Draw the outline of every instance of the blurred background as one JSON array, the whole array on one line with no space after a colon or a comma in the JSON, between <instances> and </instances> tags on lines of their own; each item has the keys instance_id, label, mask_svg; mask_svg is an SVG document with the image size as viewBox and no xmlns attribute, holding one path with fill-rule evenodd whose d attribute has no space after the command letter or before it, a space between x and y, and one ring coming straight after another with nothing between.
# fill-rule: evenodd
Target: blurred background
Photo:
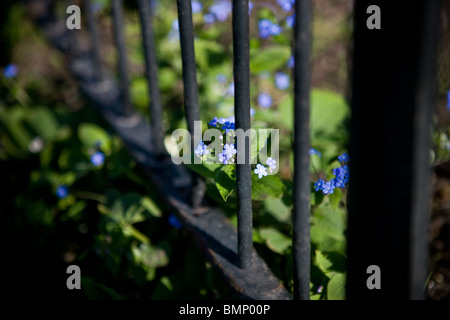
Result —
<instances>
[{"instance_id":1,"label":"blurred background","mask_svg":"<svg viewBox=\"0 0 450 320\"><path fill-rule=\"evenodd\" d=\"M88 299L220 299L233 297L222 279L217 275L164 202L156 196L157 187L148 182L143 171L127 152L121 140L88 102L79 89L63 54L50 46L42 32L31 18L35 1L4 0L0 4L0 175L2 186L0 197L0 223L1 263L9 297ZM254 202L254 243L258 252L285 286L292 294L291 220L292 126L292 2L287 0L253 0L250 7L252 127L280 129L280 171L286 191L283 195L258 199ZM327 175L339 155L346 151L348 133L352 30L352 1L347 0L314 1L312 69L311 145L317 153L312 154L311 183ZM426 286L429 299L450 299L450 2L446 0L442 18L442 35L439 49L437 86L431 159L434 170L432 209L430 219L430 239L429 275ZM204 122L234 114L232 62L231 3L226 0L192 1L201 117ZM152 0L159 84L164 112L165 145L168 150L173 146L169 136L173 130L186 127L183 110L183 88L176 1ZM313 193L311 294L313 299L334 299L327 290L331 278L345 272L345 189L335 205L319 194ZM129 63L131 97L134 108L149 118L147 83L144 74L144 61L137 1L124 1L125 11L124 29ZM103 68L115 73L118 58L113 39L110 0L92 0L92 8L83 7L83 1L71 1L81 7L83 28L76 31L74 46L82 51L90 48L84 10L94 11L100 34ZM222 208L235 225L236 219L233 197L225 203L213 186L208 185L208 201ZM66 290L66 267L72 264L79 265L82 271L82 290ZM67 1L55 1L55 10L60 19L66 19Z\"/></svg>"}]
</instances>

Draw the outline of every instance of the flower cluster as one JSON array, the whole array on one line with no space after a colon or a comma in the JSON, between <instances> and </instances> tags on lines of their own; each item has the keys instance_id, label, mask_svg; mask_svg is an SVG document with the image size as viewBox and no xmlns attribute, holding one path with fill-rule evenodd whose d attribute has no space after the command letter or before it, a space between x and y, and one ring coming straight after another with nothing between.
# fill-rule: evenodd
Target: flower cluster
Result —
<instances>
[{"instance_id":1,"label":"flower cluster","mask_svg":"<svg viewBox=\"0 0 450 320\"><path fill-rule=\"evenodd\" d=\"M272 22L271 20L267 19L260 19L258 23L259 33L260 37L264 39L266 39L270 37L271 36L278 35L281 33L282 29L278 24Z\"/></svg>"},{"instance_id":2,"label":"flower cluster","mask_svg":"<svg viewBox=\"0 0 450 320\"><path fill-rule=\"evenodd\" d=\"M210 153L203 141L201 140L194 151L194 152L198 157L203 158Z\"/></svg>"},{"instance_id":3,"label":"flower cluster","mask_svg":"<svg viewBox=\"0 0 450 320\"><path fill-rule=\"evenodd\" d=\"M261 178L268 175L267 170L267 169L264 165L260 164L257 164L256 168L254 169L254 173L257 174L259 179L263 179ZM272 173L273 170L276 169L276 160L272 159L274 158L269 157L266 161L266 165L268 166L269 172L270 173Z\"/></svg>"},{"instance_id":4,"label":"flower cluster","mask_svg":"<svg viewBox=\"0 0 450 320\"><path fill-rule=\"evenodd\" d=\"M222 117L221 118L215 117L208 123L210 126L215 127L224 131L227 135L233 136L233 132L235 129L235 119L234 115L226 118ZM219 161L223 164L227 164L234 163L236 159L235 158L237 151L233 143L226 143L223 148L222 152L218 153ZM210 153L203 141L200 141L196 148L194 152L196 155L206 161L206 156ZM221 135L219 139L223 139L223 135Z\"/></svg>"},{"instance_id":5,"label":"flower cluster","mask_svg":"<svg viewBox=\"0 0 450 320\"><path fill-rule=\"evenodd\" d=\"M220 153L219 154L219 161L224 164L234 163L235 162L235 158L234 158L237 151L235 148L234 144L225 144L224 147L223 151Z\"/></svg>"},{"instance_id":6,"label":"flower cluster","mask_svg":"<svg viewBox=\"0 0 450 320\"><path fill-rule=\"evenodd\" d=\"M319 179L314 186L316 191L322 191L324 195L326 195L334 193L335 188L345 188L349 181L349 171L347 163L349 160L349 156L344 152L338 159L342 166L341 166L332 170L335 177L329 181L324 181L323 179ZM311 148L310 153L311 154L311 150L315 150Z\"/></svg>"}]
</instances>

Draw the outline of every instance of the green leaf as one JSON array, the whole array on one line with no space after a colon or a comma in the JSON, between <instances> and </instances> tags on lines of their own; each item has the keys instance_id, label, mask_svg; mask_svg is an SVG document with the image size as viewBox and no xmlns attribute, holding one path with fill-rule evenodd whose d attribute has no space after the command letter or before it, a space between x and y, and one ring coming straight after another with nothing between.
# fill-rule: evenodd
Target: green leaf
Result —
<instances>
[{"instance_id":1,"label":"green leaf","mask_svg":"<svg viewBox=\"0 0 450 320\"><path fill-rule=\"evenodd\" d=\"M267 212L269 213L274 217L280 222L286 222L290 221L291 215L291 207L286 206L282 199L265 199L264 201L264 205Z\"/></svg>"},{"instance_id":2,"label":"green leaf","mask_svg":"<svg viewBox=\"0 0 450 320\"><path fill-rule=\"evenodd\" d=\"M276 198L280 198L283 194L286 188L286 186L278 175L268 175L259 179L257 174L252 171L252 200L264 200L268 197Z\"/></svg>"},{"instance_id":3,"label":"green leaf","mask_svg":"<svg viewBox=\"0 0 450 320\"><path fill-rule=\"evenodd\" d=\"M206 178L214 178L215 174L215 171L221 167L223 165L214 163L210 164L206 163L207 162L203 162L200 164L185 164L187 167L197 173Z\"/></svg>"},{"instance_id":4,"label":"green leaf","mask_svg":"<svg viewBox=\"0 0 450 320\"><path fill-rule=\"evenodd\" d=\"M161 267L165 266L169 263L169 259L165 250L159 247L142 244L140 247L141 255L140 259L142 263L148 267L153 268Z\"/></svg>"},{"instance_id":5,"label":"green leaf","mask_svg":"<svg viewBox=\"0 0 450 320\"><path fill-rule=\"evenodd\" d=\"M344 98L340 95L333 92L319 89L313 89L311 93L311 134L313 137L320 134L328 134L333 135L339 126L343 124L344 120L349 113L349 108Z\"/></svg>"},{"instance_id":6,"label":"green leaf","mask_svg":"<svg viewBox=\"0 0 450 320\"><path fill-rule=\"evenodd\" d=\"M114 290L102 284L97 282L91 278L82 276L81 279L81 286L89 300L127 300L122 295L118 293Z\"/></svg>"},{"instance_id":7,"label":"green leaf","mask_svg":"<svg viewBox=\"0 0 450 320\"><path fill-rule=\"evenodd\" d=\"M346 245L345 241L341 240L337 240L329 236L319 227L313 224L310 231L311 235L311 242L315 244L318 249L323 252L335 252L340 254L345 255L346 249Z\"/></svg>"},{"instance_id":8,"label":"green leaf","mask_svg":"<svg viewBox=\"0 0 450 320\"><path fill-rule=\"evenodd\" d=\"M328 300L344 300L345 298L345 286L346 278L345 274L341 273L337 273L334 277L332 277L327 286L327 296Z\"/></svg>"},{"instance_id":9,"label":"green leaf","mask_svg":"<svg viewBox=\"0 0 450 320\"><path fill-rule=\"evenodd\" d=\"M330 205L334 208L338 208L343 196L343 193L341 189L339 188L335 188L333 193L328 196L330 203Z\"/></svg>"},{"instance_id":10,"label":"green leaf","mask_svg":"<svg viewBox=\"0 0 450 320\"><path fill-rule=\"evenodd\" d=\"M273 45L251 54L250 63L250 69L252 73L258 73L262 71L266 71L271 72L285 65L291 54L291 49L287 46L279 46Z\"/></svg>"},{"instance_id":11,"label":"green leaf","mask_svg":"<svg viewBox=\"0 0 450 320\"><path fill-rule=\"evenodd\" d=\"M224 53L225 51L224 47L218 42L214 40L208 40L199 38L195 38L195 53L196 61L200 69L209 70L213 66L219 64L223 62L225 57L226 57Z\"/></svg>"},{"instance_id":12,"label":"green leaf","mask_svg":"<svg viewBox=\"0 0 450 320\"><path fill-rule=\"evenodd\" d=\"M146 78L142 77L137 77L131 81L130 88L132 103L141 109L147 108L149 104L148 87Z\"/></svg>"},{"instance_id":13,"label":"green leaf","mask_svg":"<svg viewBox=\"0 0 450 320\"><path fill-rule=\"evenodd\" d=\"M81 123L78 128L78 136L80 140L86 148L93 148L99 141L101 150L105 151L106 153L110 153L111 149L111 140L109 136L105 130L98 126L94 124L88 123Z\"/></svg>"},{"instance_id":14,"label":"green leaf","mask_svg":"<svg viewBox=\"0 0 450 320\"><path fill-rule=\"evenodd\" d=\"M159 75L159 79L158 77L159 82L159 86L160 90L166 90L173 89L174 85L179 79L176 73L170 68L165 67L167 68L161 68L158 73Z\"/></svg>"},{"instance_id":15,"label":"green leaf","mask_svg":"<svg viewBox=\"0 0 450 320\"><path fill-rule=\"evenodd\" d=\"M145 196L141 199L140 203L143 208L144 208L151 214L155 217L160 218L158 217L162 217L162 213L161 209L157 206L155 202L147 196Z\"/></svg>"},{"instance_id":16,"label":"green leaf","mask_svg":"<svg viewBox=\"0 0 450 320\"><path fill-rule=\"evenodd\" d=\"M317 136L322 134L329 135L334 135L338 129L344 122L349 113L349 108L344 98L338 94L331 91L316 89L311 89L311 114L310 118L311 128L311 133L313 140ZM278 106L280 113L282 122L288 129L293 130L293 96L289 95L280 102Z\"/></svg>"},{"instance_id":17,"label":"green leaf","mask_svg":"<svg viewBox=\"0 0 450 320\"><path fill-rule=\"evenodd\" d=\"M58 130L59 126L57 121L55 117L51 111L46 108L42 107L33 108L31 112L27 114L27 120L37 133L45 140L52 140L56 138L58 134Z\"/></svg>"},{"instance_id":18,"label":"green leaf","mask_svg":"<svg viewBox=\"0 0 450 320\"><path fill-rule=\"evenodd\" d=\"M234 165L223 165L220 169L215 172L214 178L215 184L218 190L224 201L227 201L227 199L232 193L236 186L236 170Z\"/></svg>"},{"instance_id":19,"label":"green leaf","mask_svg":"<svg viewBox=\"0 0 450 320\"><path fill-rule=\"evenodd\" d=\"M314 184L316 183L311 183L311 200L310 198L311 205L317 205L321 204L325 196L321 190L317 191L315 191Z\"/></svg>"},{"instance_id":20,"label":"green leaf","mask_svg":"<svg viewBox=\"0 0 450 320\"><path fill-rule=\"evenodd\" d=\"M315 250L315 260L316 264L322 272L326 274L329 270L329 268L333 265L331 261L327 259L327 258L321 251L317 250Z\"/></svg>"},{"instance_id":21,"label":"green leaf","mask_svg":"<svg viewBox=\"0 0 450 320\"><path fill-rule=\"evenodd\" d=\"M173 292L174 290L173 285L169 277L165 276L161 277L152 294L151 299L154 300L163 300L168 299L172 297L173 299Z\"/></svg>"},{"instance_id":22,"label":"green leaf","mask_svg":"<svg viewBox=\"0 0 450 320\"><path fill-rule=\"evenodd\" d=\"M282 254L291 244L292 243L291 239L279 231L275 229L271 228L263 228L259 230L260 237L266 241L268 247L275 252Z\"/></svg>"},{"instance_id":23,"label":"green leaf","mask_svg":"<svg viewBox=\"0 0 450 320\"><path fill-rule=\"evenodd\" d=\"M337 240L345 241L344 233L345 229L345 224L343 212L337 208L332 208L328 203L319 207L314 213L311 220L314 226L318 228L327 235Z\"/></svg>"}]
</instances>

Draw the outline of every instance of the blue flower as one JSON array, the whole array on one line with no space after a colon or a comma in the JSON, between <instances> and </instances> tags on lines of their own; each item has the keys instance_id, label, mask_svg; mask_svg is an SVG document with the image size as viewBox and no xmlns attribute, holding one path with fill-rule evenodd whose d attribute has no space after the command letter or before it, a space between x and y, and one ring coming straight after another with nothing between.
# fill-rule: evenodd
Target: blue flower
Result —
<instances>
[{"instance_id":1,"label":"blue flower","mask_svg":"<svg viewBox=\"0 0 450 320\"><path fill-rule=\"evenodd\" d=\"M287 17L286 20L286 25L291 28L293 27L295 20L295 13L292 15Z\"/></svg>"},{"instance_id":2,"label":"blue flower","mask_svg":"<svg viewBox=\"0 0 450 320\"><path fill-rule=\"evenodd\" d=\"M222 0L218 1L209 8L209 12L214 15L217 20L222 21L220 22L226 21L232 10L231 3L229 0Z\"/></svg>"},{"instance_id":3,"label":"blue flower","mask_svg":"<svg viewBox=\"0 0 450 320\"><path fill-rule=\"evenodd\" d=\"M275 75L275 84L278 89L283 90L287 89L289 87L290 81L289 75L288 75L285 73L281 72L277 72Z\"/></svg>"},{"instance_id":4,"label":"blue flower","mask_svg":"<svg viewBox=\"0 0 450 320\"><path fill-rule=\"evenodd\" d=\"M231 82L229 85L226 93L229 95L230 95L234 96L235 92L235 89L234 82Z\"/></svg>"},{"instance_id":5,"label":"blue flower","mask_svg":"<svg viewBox=\"0 0 450 320\"><path fill-rule=\"evenodd\" d=\"M249 3L249 15L251 11L253 9L254 5L250 0Z\"/></svg>"},{"instance_id":6,"label":"blue flower","mask_svg":"<svg viewBox=\"0 0 450 320\"><path fill-rule=\"evenodd\" d=\"M207 147L201 139L197 146L195 150L194 151L195 154L199 157L203 155L205 155L209 154L209 150L207 150Z\"/></svg>"},{"instance_id":7,"label":"blue flower","mask_svg":"<svg viewBox=\"0 0 450 320\"><path fill-rule=\"evenodd\" d=\"M98 151L91 155L90 160L93 165L97 167L102 165L104 163L105 157L104 153L100 152L102 151Z\"/></svg>"},{"instance_id":8,"label":"blue flower","mask_svg":"<svg viewBox=\"0 0 450 320\"><path fill-rule=\"evenodd\" d=\"M199 1L193 0L191 3L192 9L192 13L198 13L202 11L203 6L201 2Z\"/></svg>"},{"instance_id":9,"label":"blue flower","mask_svg":"<svg viewBox=\"0 0 450 320\"><path fill-rule=\"evenodd\" d=\"M266 163L269 167L269 172L272 173L272 170L276 169L276 160L272 159L274 158L269 157L266 161Z\"/></svg>"},{"instance_id":10,"label":"blue flower","mask_svg":"<svg viewBox=\"0 0 450 320\"><path fill-rule=\"evenodd\" d=\"M224 146L223 155L226 156L227 160L230 160L237 152L234 145L232 144L225 144Z\"/></svg>"},{"instance_id":11,"label":"blue flower","mask_svg":"<svg viewBox=\"0 0 450 320\"><path fill-rule=\"evenodd\" d=\"M323 194L328 195L333 193L335 188L335 184L333 180L325 182L322 186L322 190Z\"/></svg>"},{"instance_id":12,"label":"blue flower","mask_svg":"<svg viewBox=\"0 0 450 320\"><path fill-rule=\"evenodd\" d=\"M258 23L259 33L260 37L264 39L268 38L273 35L277 35L280 34L282 30L281 27L271 21L267 19L260 19Z\"/></svg>"},{"instance_id":13,"label":"blue flower","mask_svg":"<svg viewBox=\"0 0 450 320\"><path fill-rule=\"evenodd\" d=\"M333 168L333 173L336 177L340 179L344 179L345 175L345 171L343 167L339 167L334 169Z\"/></svg>"},{"instance_id":14,"label":"blue flower","mask_svg":"<svg viewBox=\"0 0 450 320\"><path fill-rule=\"evenodd\" d=\"M257 164L256 169L255 167L254 173L257 174L259 179L262 179L263 176L267 176L267 172L265 167L263 165L259 164Z\"/></svg>"},{"instance_id":15,"label":"blue flower","mask_svg":"<svg viewBox=\"0 0 450 320\"><path fill-rule=\"evenodd\" d=\"M293 55L291 55L291 56L287 62L287 66L290 70L291 69L293 68L295 64L295 60Z\"/></svg>"},{"instance_id":16,"label":"blue flower","mask_svg":"<svg viewBox=\"0 0 450 320\"><path fill-rule=\"evenodd\" d=\"M343 188L345 187L345 183L344 180L337 177L333 179L332 180L334 184L336 186L334 187Z\"/></svg>"},{"instance_id":17,"label":"blue flower","mask_svg":"<svg viewBox=\"0 0 450 320\"><path fill-rule=\"evenodd\" d=\"M182 224L174 214L170 214L168 218L168 221L171 226L177 229L181 229L183 226Z\"/></svg>"},{"instance_id":18,"label":"blue flower","mask_svg":"<svg viewBox=\"0 0 450 320\"><path fill-rule=\"evenodd\" d=\"M59 185L56 190L56 195L59 199L63 199L67 197L69 195L69 191L67 186L63 184L64 185Z\"/></svg>"},{"instance_id":19,"label":"blue flower","mask_svg":"<svg viewBox=\"0 0 450 320\"><path fill-rule=\"evenodd\" d=\"M209 125L213 126L217 126L217 121L218 121L217 117L214 117L209 123Z\"/></svg>"},{"instance_id":20,"label":"blue flower","mask_svg":"<svg viewBox=\"0 0 450 320\"><path fill-rule=\"evenodd\" d=\"M348 162L349 161L349 157L347 153L344 153L340 156L338 156L338 160L342 163Z\"/></svg>"},{"instance_id":21,"label":"blue flower","mask_svg":"<svg viewBox=\"0 0 450 320\"><path fill-rule=\"evenodd\" d=\"M256 112L254 108L252 106L250 109L250 113L251 117L255 117L254 116Z\"/></svg>"},{"instance_id":22,"label":"blue flower","mask_svg":"<svg viewBox=\"0 0 450 320\"><path fill-rule=\"evenodd\" d=\"M225 155L222 151L222 153L219 153L219 161L224 164L228 164L228 160L226 154Z\"/></svg>"},{"instance_id":23,"label":"blue flower","mask_svg":"<svg viewBox=\"0 0 450 320\"><path fill-rule=\"evenodd\" d=\"M222 130L223 130L227 131L225 132L228 133L228 130L235 130L235 124L231 122L228 122L228 121L222 126Z\"/></svg>"},{"instance_id":24,"label":"blue flower","mask_svg":"<svg viewBox=\"0 0 450 320\"><path fill-rule=\"evenodd\" d=\"M315 155L314 154L320 157L322 156L320 152L313 148L310 148L309 150L309 154L311 155Z\"/></svg>"},{"instance_id":25,"label":"blue flower","mask_svg":"<svg viewBox=\"0 0 450 320\"><path fill-rule=\"evenodd\" d=\"M284 11L287 12L291 11L295 2L295 0L276 0L277 4L279 4Z\"/></svg>"},{"instance_id":26,"label":"blue flower","mask_svg":"<svg viewBox=\"0 0 450 320\"><path fill-rule=\"evenodd\" d=\"M322 189L323 185L326 182L322 179L320 179L315 183L314 188L315 186L315 191L318 191Z\"/></svg>"},{"instance_id":27,"label":"blue flower","mask_svg":"<svg viewBox=\"0 0 450 320\"><path fill-rule=\"evenodd\" d=\"M449 109L450 111L450 89L447 93L447 109Z\"/></svg>"},{"instance_id":28,"label":"blue flower","mask_svg":"<svg viewBox=\"0 0 450 320\"><path fill-rule=\"evenodd\" d=\"M4 70L4 77L8 79L14 78L18 73L18 67L14 64L10 64L6 66Z\"/></svg>"},{"instance_id":29,"label":"blue flower","mask_svg":"<svg viewBox=\"0 0 450 320\"><path fill-rule=\"evenodd\" d=\"M268 107L269 109L272 103L272 99L270 95L266 93L260 93L258 97L258 104L262 107L267 109Z\"/></svg>"},{"instance_id":30,"label":"blue flower","mask_svg":"<svg viewBox=\"0 0 450 320\"><path fill-rule=\"evenodd\" d=\"M204 19L205 24L210 24L214 23L216 18L214 17L216 16L210 13L208 13L203 16L203 21Z\"/></svg>"}]
</instances>

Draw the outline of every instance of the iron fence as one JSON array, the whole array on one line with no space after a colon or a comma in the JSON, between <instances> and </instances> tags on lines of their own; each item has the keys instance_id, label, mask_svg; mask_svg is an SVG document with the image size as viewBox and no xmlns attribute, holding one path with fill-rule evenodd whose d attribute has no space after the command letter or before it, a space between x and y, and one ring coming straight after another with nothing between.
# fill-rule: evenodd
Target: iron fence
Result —
<instances>
[{"instance_id":1,"label":"iron fence","mask_svg":"<svg viewBox=\"0 0 450 320\"><path fill-rule=\"evenodd\" d=\"M350 137L351 171L349 199L347 269L347 297L352 299L364 297L384 297L423 298L427 256L426 243L430 177L428 157L435 74L435 60L441 2L415 1L406 8L378 0L383 10L382 30L369 30L366 25L368 1L356 1L354 12L353 71ZM85 10L91 41L91 50L88 54L71 50L68 31L52 13L52 0L43 0L39 2L44 9L36 18L52 43L67 55L71 70L85 94L124 140L130 152L145 169L151 181L158 185L161 193L209 260L224 277L238 297L248 299L292 299L290 295L253 248L252 233L251 166L247 156L244 164L237 164L237 201L238 227L236 231L220 209L204 206L200 216L196 210L201 201L193 200L192 183L203 183L183 167L174 165L163 146L162 107L158 86L156 53L152 24L150 0L138 0L150 104L150 122L133 110L130 100L128 69L123 31L122 0L112 0L114 34L118 55L119 85L101 65L100 41L95 20L90 10ZM310 183L309 179L310 117L310 65L312 10L312 0L297 0L295 4L294 45L294 134L293 138L294 166L293 221L294 299L310 299ZM249 0L232 0L233 70L235 85L235 105L236 129L250 130ZM192 132L195 121L200 121L191 0L177 0L184 87L184 108L188 129ZM367 267L371 265L379 265L382 271L382 290L367 290ZM371 158L377 159L378 171L389 177L395 187L384 187L387 183L381 175L372 176L371 186L367 189L367 164ZM407 35L401 25L413 19L414 23ZM403 161L382 161L385 156ZM91 0L85 0L84 5L89 8ZM191 151L197 141L191 141Z\"/></svg>"}]
</instances>

